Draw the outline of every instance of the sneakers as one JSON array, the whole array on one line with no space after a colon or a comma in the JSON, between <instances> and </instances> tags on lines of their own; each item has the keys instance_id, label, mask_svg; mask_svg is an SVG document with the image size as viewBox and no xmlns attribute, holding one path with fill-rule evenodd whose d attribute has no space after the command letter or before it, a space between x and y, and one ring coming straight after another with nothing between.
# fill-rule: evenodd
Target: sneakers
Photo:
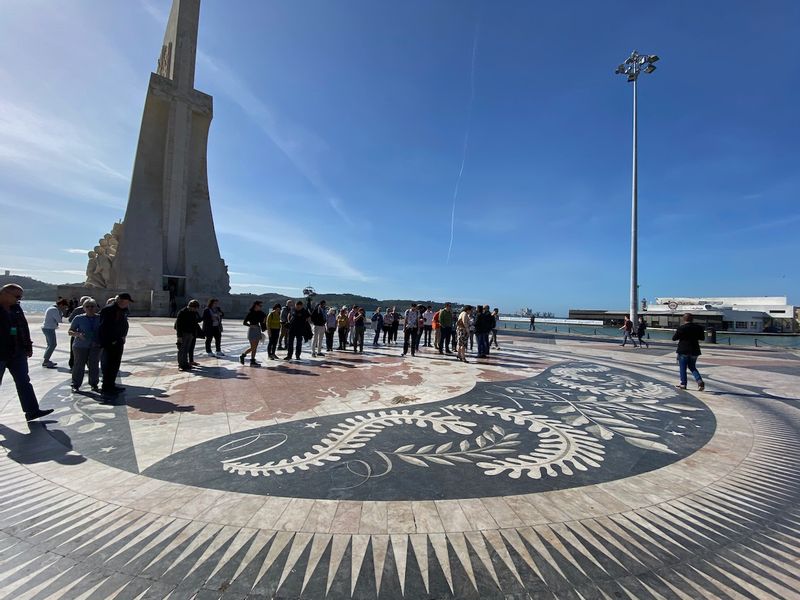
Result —
<instances>
[{"instance_id":1,"label":"sneakers","mask_svg":"<svg viewBox=\"0 0 800 600\"><path fill-rule=\"evenodd\" d=\"M95 392L100 392L100 390L99 386L95 385L92 385L91 388L92 391Z\"/></svg>"},{"instance_id":2,"label":"sneakers","mask_svg":"<svg viewBox=\"0 0 800 600\"><path fill-rule=\"evenodd\" d=\"M700 381L698 384L698 391L704 391L705 387L705 385L703 381Z\"/></svg>"},{"instance_id":3,"label":"sneakers","mask_svg":"<svg viewBox=\"0 0 800 600\"><path fill-rule=\"evenodd\" d=\"M54 412L54 409L46 409L44 410L40 409L35 412L31 413L25 413L26 421L32 421L48 415Z\"/></svg>"},{"instance_id":4,"label":"sneakers","mask_svg":"<svg viewBox=\"0 0 800 600\"><path fill-rule=\"evenodd\" d=\"M76 393L79 392L79 386L74 386L74 385L70 387L72 393Z\"/></svg>"},{"instance_id":5,"label":"sneakers","mask_svg":"<svg viewBox=\"0 0 800 600\"><path fill-rule=\"evenodd\" d=\"M225 352L220 351L216 352L216 354L217 357L224 356L227 354L223 353Z\"/></svg>"},{"instance_id":6,"label":"sneakers","mask_svg":"<svg viewBox=\"0 0 800 600\"><path fill-rule=\"evenodd\" d=\"M241 354L239 358L240 363L243 365L245 364L245 354Z\"/></svg>"},{"instance_id":7,"label":"sneakers","mask_svg":"<svg viewBox=\"0 0 800 600\"><path fill-rule=\"evenodd\" d=\"M47 361L42 363L42 367L52 369L57 367L57 363L51 361Z\"/></svg>"},{"instance_id":8,"label":"sneakers","mask_svg":"<svg viewBox=\"0 0 800 600\"><path fill-rule=\"evenodd\" d=\"M205 353L210 357L214 357L215 356L214 353L210 352Z\"/></svg>"},{"instance_id":9,"label":"sneakers","mask_svg":"<svg viewBox=\"0 0 800 600\"><path fill-rule=\"evenodd\" d=\"M686 390L687 388L687 386L683 384L676 384L676 386L675 387L679 389Z\"/></svg>"},{"instance_id":10,"label":"sneakers","mask_svg":"<svg viewBox=\"0 0 800 600\"><path fill-rule=\"evenodd\" d=\"M250 360L250 366L255 367L260 367L261 365L261 363L255 360Z\"/></svg>"}]
</instances>

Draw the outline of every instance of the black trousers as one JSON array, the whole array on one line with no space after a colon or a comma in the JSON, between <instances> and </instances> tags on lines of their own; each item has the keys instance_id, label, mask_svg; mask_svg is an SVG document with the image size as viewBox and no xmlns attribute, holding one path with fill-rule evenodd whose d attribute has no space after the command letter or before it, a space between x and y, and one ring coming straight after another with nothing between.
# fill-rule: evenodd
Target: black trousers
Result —
<instances>
[{"instance_id":1,"label":"black trousers","mask_svg":"<svg viewBox=\"0 0 800 600\"><path fill-rule=\"evenodd\" d=\"M302 332L295 332L290 330L288 334L287 344L287 348L288 352L287 357L291 358L292 356L293 346L295 346L295 356L299 359L301 355L302 347L304 341L303 337Z\"/></svg>"},{"instance_id":2,"label":"black trousers","mask_svg":"<svg viewBox=\"0 0 800 600\"><path fill-rule=\"evenodd\" d=\"M416 352L416 347L418 343L417 338L417 328L404 328L404 345L403 354L406 354L409 350L410 345L412 357Z\"/></svg>"},{"instance_id":3,"label":"black trousers","mask_svg":"<svg viewBox=\"0 0 800 600\"><path fill-rule=\"evenodd\" d=\"M112 390L116 385L116 381L120 367L125 344L118 342L103 348L101 361L103 377L102 387L106 390Z\"/></svg>"},{"instance_id":4,"label":"black trousers","mask_svg":"<svg viewBox=\"0 0 800 600\"><path fill-rule=\"evenodd\" d=\"M220 326L212 326L204 333L206 334L205 341L205 348L207 353L211 353L211 347L212 337L215 344L216 352L220 353L221 349L221 338L222 332Z\"/></svg>"},{"instance_id":5,"label":"black trousers","mask_svg":"<svg viewBox=\"0 0 800 600\"><path fill-rule=\"evenodd\" d=\"M338 350L345 350L347 346L347 340L349 332L349 327L339 327L338 329L339 341L339 345Z\"/></svg>"},{"instance_id":6,"label":"black trousers","mask_svg":"<svg viewBox=\"0 0 800 600\"><path fill-rule=\"evenodd\" d=\"M328 352L333 351L334 337L335 331L336 333L336 328L332 327L328 327L325 332L326 340L326 348Z\"/></svg>"},{"instance_id":7,"label":"black trousers","mask_svg":"<svg viewBox=\"0 0 800 600\"><path fill-rule=\"evenodd\" d=\"M268 332L269 337L268 346L268 356L270 357L275 356L277 350L279 337L280 337L280 329L269 329Z\"/></svg>"},{"instance_id":8,"label":"black trousers","mask_svg":"<svg viewBox=\"0 0 800 600\"><path fill-rule=\"evenodd\" d=\"M431 340L432 326L428 325L424 326L424 345L426 346L430 346L431 344Z\"/></svg>"}]
</instances>

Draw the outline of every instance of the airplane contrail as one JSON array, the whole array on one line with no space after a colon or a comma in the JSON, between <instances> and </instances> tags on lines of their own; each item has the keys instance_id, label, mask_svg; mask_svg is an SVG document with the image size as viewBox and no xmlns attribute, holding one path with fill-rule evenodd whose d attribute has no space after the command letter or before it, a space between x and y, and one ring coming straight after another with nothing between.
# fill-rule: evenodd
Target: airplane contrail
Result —
<instances>
[{"instance_id":1,"label":"airplane contrail","mask_svg":"<svg viewBox=\"0 0 800 600\"><path fill-rule=\"evenodd\" d=\"M462 153L462 159L458 175L454 189L451 216L451 224L450 239L447 257L447 265L450 261L454 237L455 211L457 198L466 160L469 142L471 123L471 118L475 95L475 66L478 37L478 27L476 23L473 41L470 80L470 96L467 114L467 125L464 137L464 141Z\"/></svg>"}]
</instances>

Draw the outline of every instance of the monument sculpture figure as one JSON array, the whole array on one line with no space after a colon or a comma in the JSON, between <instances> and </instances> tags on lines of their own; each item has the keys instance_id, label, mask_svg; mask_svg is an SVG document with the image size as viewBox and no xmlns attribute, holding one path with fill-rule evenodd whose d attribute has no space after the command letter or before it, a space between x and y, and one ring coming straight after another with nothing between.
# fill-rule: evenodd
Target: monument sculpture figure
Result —
<instances>
[{"instance_id":1,"label":"monument sculpture figure","mask_svg":"<svg viewBox=\"0 0 800 600\"><path fill-rule=\"evenodd\" d=\"M212 97L194 89L194 81L200 6L200 0L173 0L162 48L157 63L156 72L150 76L133 170L128 202L123 222L115 224L88 256L86 286L128 291L137 298L173 290L177 296L227 295L231 289L227 267L221 257L214 228L208 188L206 162L208 133L213 113Z\"/></svg>"}]
</instances>

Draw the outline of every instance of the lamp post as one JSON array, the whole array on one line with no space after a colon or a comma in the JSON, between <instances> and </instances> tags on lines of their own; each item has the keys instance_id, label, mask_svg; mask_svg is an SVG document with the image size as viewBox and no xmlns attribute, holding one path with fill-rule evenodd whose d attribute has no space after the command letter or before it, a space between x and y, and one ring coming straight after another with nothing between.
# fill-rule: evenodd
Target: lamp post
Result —
<instances>
[{"instance_id":1,"label":"lamp post","mask_svg":"<svg viewBox=\"0 0 800 600\"><path fill-rule=\"evenodd\" d=\"M637 188L638 169L637 162L637 83L640 73L652 73L656 68L653 63L660 59L655 55L640 55L635 49L630 56L624 62L617 67L615 73L627 76L627 81L633 83L633 147L632 170L632 195L631 218L631 271L630 294L630 318L636 327L638 307L638 211Z\"/></svg>"}]
</instances>

